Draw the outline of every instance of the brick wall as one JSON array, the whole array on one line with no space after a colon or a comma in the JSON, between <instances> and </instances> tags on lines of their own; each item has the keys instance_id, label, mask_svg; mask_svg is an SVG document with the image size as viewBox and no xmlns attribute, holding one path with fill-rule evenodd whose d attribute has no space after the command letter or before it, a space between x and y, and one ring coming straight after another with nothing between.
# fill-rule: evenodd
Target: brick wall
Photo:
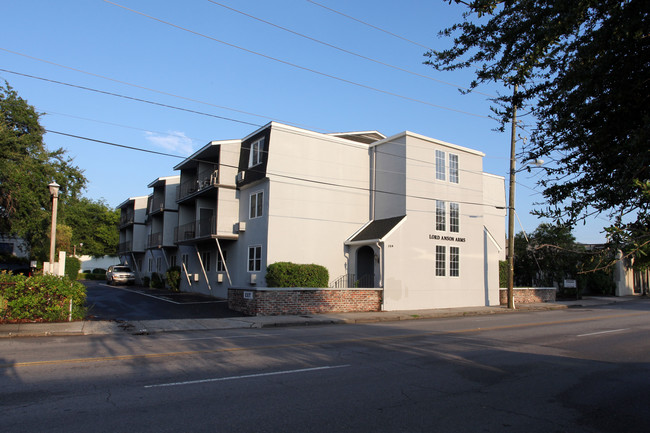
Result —
<instances>
[{"instance_id":1,"label":"brick wall","mask_svg":"<svg viewBox=\"0 0 650 433\"><path fill-rule=\"evenodd\" d=\"M228 293L228 305L230 309L252 316L312 314L334 312L351 312L380 311L382 290L376 289L279 289L275 288L269 289L247 289L229 288Z\"/></svg>"},{"instance_id":2,"label":"brick wall","mask_svg":"<svg viewBox=\"0 0 650 433\"><path fill-rule=\"evenodd\" d=\"M514 288L514 300L515 304L520 303L533 303L554 302L556 299L556 289L551 287L552 288ZM500 289L500 305L508 305L508 296L507 289Z\"/></svg>"}]
</instances>

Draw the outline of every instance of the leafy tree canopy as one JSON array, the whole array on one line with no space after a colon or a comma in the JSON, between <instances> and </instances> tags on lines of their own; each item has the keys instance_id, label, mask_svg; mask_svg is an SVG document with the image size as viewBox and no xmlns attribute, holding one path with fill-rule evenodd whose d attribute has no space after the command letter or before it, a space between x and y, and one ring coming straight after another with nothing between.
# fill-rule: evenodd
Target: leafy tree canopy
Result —
<instances>
[{"instance_id":1,"label":"leafy tree canopy","mask_svg":"<svg viewBox=\"0 0 650 433\"><path fill-rule=\"evenodd\" d=\"M445 0L465 4L467 8L462 21L441 32L442 36L453 37L453 46L448 50L427 52L429 64L441 70L475 67L476 71L472 88L487 82L497 82L517 87L518 91L494 99L493 110L502 130L512 117L512 106L525 107L532 115L530 141L523 147L522 159L543 158L550 161L545 167L546 175L540 182L546 202L536 213L570 226L593 215L604 214L610 217L609 238L613 243L626 244L636 251L647 250L650 240L650 141L650 9L644 0L579 0L569 1L515 0Z\"/></svg>"},{"instance_id":2,"label":"leafy tree canopy","mask_svg":"<svg viewBox=\"0 0 650 433\"><path fill-rule=\"evenodd\" d=\"M64 218L66 224L74 228L71 238L71 245L67 250L72 252L72 246L77 246L77 254L90 255L98 257L106 255L116 255L119 239L119 232L118 227L120 215L119 210L112 209L102 200L96 201L83 197L82 198L70 200L66 206Z\"/></svg>"},{"instance_id":3,"label":"leafy tree canopy","mask_svg":"<svg viewBox=\"0 0 650 433\"><path fill-rule=\"evenodd\" d=\"M43 140L44 130L39 123L40 114L22 98L16 92L7 82L0 88L0 232L16 235L26 240L31 246L32 258L46 259L49 248L49 234L51 218L51 198L47 185L54 180L60 185L60 213L64 214L67 203L78 199L81 190L85 187L86 181L82 170L74 165L63 149L49 151L45 146ZM58 228L63 240L71 235L63 222Z\"/></svg>"}]
</instances>

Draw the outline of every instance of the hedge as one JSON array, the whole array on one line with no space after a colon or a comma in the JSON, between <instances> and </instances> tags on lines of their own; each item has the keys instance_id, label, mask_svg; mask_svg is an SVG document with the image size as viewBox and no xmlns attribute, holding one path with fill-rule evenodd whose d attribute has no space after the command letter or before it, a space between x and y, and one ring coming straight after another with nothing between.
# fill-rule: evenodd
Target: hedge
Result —
<instances>
[{"instance_id":1,"label":"hedge","mask_svg":"<svg viewBox=\"0 0 650 433\"><path fill-rule=\"evenodd\" d=\"M86 290L84 285L67 277L59 277L51 275L40 275L29 277L22 275L13 275L4 272L0 274L0 322L22 321L33 322L43 322L68 321L70 306L72 300L72 320L79 320L85 318L86 308L85 304L86 298Z\"/></svg>"},{"instance_id":2,"label":"hedge","mask_svg":"<svg viewBox=\"0 0 650 433\"><path fill-rule=\"evenodd\" d=\"M267 266L266 281L268 287L295 287L316 288L327 287L329 280L329 274L327 269L323 266L312 264L296 264L289 262L278 262Z\"/></svg>"}]
</instances>

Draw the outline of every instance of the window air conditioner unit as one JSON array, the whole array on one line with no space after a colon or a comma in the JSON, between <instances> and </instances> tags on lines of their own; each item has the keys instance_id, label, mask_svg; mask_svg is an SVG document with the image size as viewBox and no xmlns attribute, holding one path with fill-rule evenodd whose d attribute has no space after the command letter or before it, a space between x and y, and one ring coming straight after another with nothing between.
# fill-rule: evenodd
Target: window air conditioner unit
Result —
<instances>
[{"instance_id":1,"label":"window air conditioner unit","mask_svg":"<svg viewBox=\"0 0 650 433\"><path fill-rule=\"evenodd\" d=\"M246 222L239 222L237 228L238 232L245 232L246 230Z\"/></svg>"},{"instance_id":2,"label":"window air conditioner unit","mask_svg":"<svg viewBox=\"0 0 650 433\"><path fill-rule=\"evenodd\" d=\"M245 172L243 171L241 171L237 173L236 178L236 182L238 183L242 182L245 178Z\"/></svg>"},{"instance_id":3,"label":"window air conditioner unit","mask_svg":"<svg viewBox=\"0 0 650 433\"><path fill-rule=\"evenodd\" d=\"M256 285L257 275L258 274L251 274L250 279L250 284L252 285Z\"/></svg>"}]
</instances>

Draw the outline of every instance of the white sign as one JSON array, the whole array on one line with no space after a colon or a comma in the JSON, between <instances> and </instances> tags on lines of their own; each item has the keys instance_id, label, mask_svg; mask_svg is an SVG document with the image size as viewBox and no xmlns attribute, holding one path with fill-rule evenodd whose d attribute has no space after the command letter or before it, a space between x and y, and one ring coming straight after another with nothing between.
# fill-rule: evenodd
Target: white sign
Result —
<instances>
[{"instance_id":1,"label":"white sign","mask_svg":"<svg viewBox=\"0 0 650 433\"><path fill-rule=\"evenodd\" d=\"M251 291L244 291L243 294L244 299L248 299L252 300L253 298L253 292Z\"/></svg>"},{"instance_id":2,"label":"white sign","mask_svg":"<svg viewBox=\"0 0 650 433\"><path fill-rule=\"evenodd\" d=\"M575 288L577 287L576 280L570 279L565 279L564 282L564 287L567 288Z\"/></svg>"}]
</instances>

